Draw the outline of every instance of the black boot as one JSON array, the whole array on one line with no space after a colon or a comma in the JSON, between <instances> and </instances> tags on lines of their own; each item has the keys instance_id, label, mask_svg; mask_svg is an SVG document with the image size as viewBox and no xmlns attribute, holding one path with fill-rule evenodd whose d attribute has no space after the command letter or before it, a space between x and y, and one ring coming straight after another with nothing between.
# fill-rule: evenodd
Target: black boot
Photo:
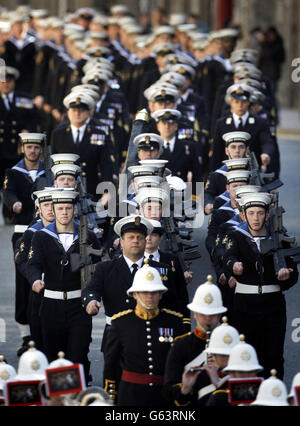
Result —
<instances>
[{"instance_id":1,"label":"black boot","mask_svg":"<svg viewBox=\"0 0 300 426\"><path fill-rule=\"evenodd\" d=\"M24 338L23 336L23 341L21 345L18 349L17 352L17 356L19 357L25 352L29 349L29 343L32 339L31 336L25 336Z\"/></svg>"}]
</instances>

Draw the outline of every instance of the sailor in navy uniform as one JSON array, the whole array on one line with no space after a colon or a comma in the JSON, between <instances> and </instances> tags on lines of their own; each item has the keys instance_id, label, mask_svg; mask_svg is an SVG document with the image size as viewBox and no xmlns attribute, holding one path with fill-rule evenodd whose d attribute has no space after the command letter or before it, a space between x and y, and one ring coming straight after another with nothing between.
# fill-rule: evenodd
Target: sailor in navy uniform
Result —
<instances>
[{"instance_id":1,"label":"sailor in navy uniform","mask_svg":"<svg viewBox=\"0 0 300 426\"><path fill-rule=\"evenodd\" d=\"M298 282L298 268L291 256L285 256L286 267L282 266L279 271L275 271L273 253L262 254L263 241L270 236L268 225L269 209L272 202L272 194L261 192L242 195L242 204L246 221L237 226L234 231L229 234L223 259L224 264L228 270L236 279L232 319L232 323L239 331L247 336L247 341L255 347L260 364L264 367L263 377L267 377L271 368L276 368L279 377L284 377L284 360L283 356L286 327L286 314L285 297L283 293ZM289 247L290 243L283 243L285 247Z\"/></svg>"},{"instance_id":2,"label":"sailor in navy uniform","mask_svg":"<svg viewBox=\"0 0 300 426\"><path fill-rule=\"evenodd\" d=\"M18 241L18 248L14 258L18 269L25 279L27 276L26 272L28 258L34 233L49 225L55 220L52 203L52 197L51 193L57 188L52 188L40 191L35 191L33 194L36 203L38 207L38 219L30 225ZM40 322L39 311L42 294L34 293L31 289L27 279L27 287L29 291L28 304L28 320L30 327L30 335L25 343L19 351L19 354L29 348L28 344L30 340L34 340L36 348L43 351L43 346Z\"/></svg>"},{"instance_id":3,"label":"sailor in navy uniform","mask_svg":"<svg viewBox=\"0 0 300 426\"><path fill-rule=\"evenodd\" d=\"M226 190L226 172L231 170L228 170L228 164L230 163L225 163L226 160L222 161L223 165L219 168L211 172L208 177L206 181L204 195L204 200L205 214L210 214L212 211L214 202L216 198ZM230 132L223 135L222 137L225 143L225 153L229 160L240 159L246 158L248 154L248 144L251 137L249 133L245 132L237 132ZM243 161L249 161L247 160L241 160L241 164ZM246 164L244 167L240 166L242 168L246 168Z\"/></svg>"},{"instance_id":4,"label":"sailor in navy uniform","mask_svg":"<svg viewBox=\"0 0 300 426\"><path fill-rule=\"evenodd\" d=\"M227 202L218 209L213 211L209 221L207 237L206 236L205 244L206 248L209 253L212 261L213 259L213 253L215 249L217 236L219 229L220 225L228 220L233 218L236 214L240 214L237 206L236 199L235 187L249 184L250 176L250 171L244 170L237 170L233 171L227 172L227 188L229 192L230 196L230 201Z\"/></svg>"},{"instance_id":5,"label":"sailor in navy uniform","mask_svg":"<svg viewBox=\"0 0 300 426\"><path fill-rule=\"evenodd\" d=\"M15 227L12 237L12 242L14 253L15 251L17 242L29 225L33 220L35 216L35 206L32 198L32 194L35 190L39 176L43 176L45 172L43 163L40 158L45 137L45 134L38 134L24 133L20 135L22 146L22 151L24 154L24 159L20 160L16 165L7 171L4 183L3 200L9 210L12 214L12 220ZM25 279L16 266L15 273L16 294L15 307L15 319L17 323L24 342L30 334L27 315L28 285Z\"/></svg>"},{"instance_id":6,"label":"sailor in navy uniform","mask_svg":"<svg viewBox=\"0 0 300 426\"><path fill-rule=\"evenodd\" d=\"M91 341L92 321L81 305L81 286L80 271L72 272L70 258L72 253L79 253L80 248L78 235L79 225L74 220L75 204L78 193L72 189L65 189L52 192L52 199L55 217L55 221L34 234L30 251L28 256L27 271L27 276L33 291L37 293L43 292L43 299L41 304L40 315L44 352L49 361L56 359L58 351L62 350L73 363L80 363L84 365L85 375L87 382L90 363L88 359L89 345ZM100 248L95 234L89 231L88 238L90 243L95 250ZM97 262L97 258L93 256L93 262Z\"/></svg>"},{"instance_id":7,"label":"sailor in navy uniform","mask_svg":"<svg viewBox=\"0 0 300 426\"><path fill-rule=\"evenodd\" d=\"M249 133L251 137L249 144L249 150L255 153L258 163L269 171L273 171L273 166L271 160L274 156L275 152L275 144L270 131L270 128L266 120L251 116L248 111L252 89L250 86L237 84L229 87L227 94L227 100L231 106L231 111L230 115L221 118L217 121L215 131L213 137L213 143L210 170L214 170L218 169L225 158L225 151L222 136L227 133L235 131L240 131Z\"/></svg>"},{"instance_id":8,"label":"sailor in navy uniform","mask_svg":"<svg viewBox=\"0 0 300 426\"><path fill-rule=\"evenodd\" d=\"M168 309L158 309L159 301L167 290L163 283L157 269L145 265L136 272L132 285L127 291L128 297L132 297L136 303L135 308L119 312L112 317L112 324L107 340L107 349L104 355L104 369L103 373L105 385L105 390L109 392L117 406L152 406L162 407L168 405L162 394L166 359L175 338L183 334L182 314ZM120 382L116 368L119 363L122 371Z\"/></svg>"}]
</instances>

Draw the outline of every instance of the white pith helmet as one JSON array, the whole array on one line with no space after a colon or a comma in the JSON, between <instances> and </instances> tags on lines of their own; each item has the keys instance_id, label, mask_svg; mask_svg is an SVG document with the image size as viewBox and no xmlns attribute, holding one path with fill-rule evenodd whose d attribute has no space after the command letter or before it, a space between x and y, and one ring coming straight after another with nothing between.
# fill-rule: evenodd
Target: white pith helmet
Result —
<instances>
[{"instance_id":1,"label":"white pith helmet","mask_svg":"<svg viewBox=\"0 0 300 426\"><path fill-rule=\"evenodd\" d=\"M207 353L222 355L229 355L231 350L235 345L239 343L239 334L237 330L233 327L229 325L228 326L227 317L222 318L223 323L212 331L208 348L204 350Z\"/></svg>"},{"instance_id":2,"label":"white pith helmet","mask_svg":"<svg viewBox=\"0 0 300 426\"><path fill-rule=\"evenodd\" d=\"M64 352L60 351L58 354L58 358L50 363L47 369L52 369L57 368L70 366L74 364L74 363L66 359L65 360L65 356Z\"/></svg>"},{"instance_id":3,"label":"white pith helmet","mask_svg":"<svg viewBox=\"0 0 300 426\"><path fill-rule=\"evenodd\" d=\"M256 398L256 400L249 405L258 406L288 406L287 397L287 390L286 386L283 381L282 381L276 377L277 372L273 369L271 372L271 377L263 381L260 385Z\"/></svg>"},{"instance_id":4,"label":"white pith helmet","mask_svg":"<svg viewBox=\"0 0 300 426\"><path fill-rule=\"evenodd\" d=\"M294 376L291 386L290 392L288 396L288 398L295 398L295 389L293 389L297 386L298 388L300 385L300 372Z\"/></svg>"},{"instance_id":5,"label":"white pith helmet","mask_svg":"<svg viewBox=\"0 0 300 426\"><path fill-rule=\"evenodd\" d=\"M36 349L33 341L29 341L29 348L26 352L22 354L19 360L18 373L14 380L44 380L46 376L45 371L48 367L49 364L47 358L44 353Z\"/></svg>"},{"instance_id":6,"label":"white pith helmet","mask_svg":"<svg viewBox=\"0 0 300 426\"><path fill-rule=\"evenodd\" d=\"M221 293L219 289L216 285L212 283L212 276L208 274L207 278L207 282L206 282L198 287L195 293L192 303L188 304L187 306L191 311L205 315L211 315L220 314L226 312L227 308L223 306Z\"/></svg>"},{"instance_id":7,"label":"white pith helmet","mask_svg":"<svg viewBox=\"0 0 300 426\"><path fill-rule=\"evenodd\" d=\"M245 336L240 334L240 342L233 347L230 353L229 357L228 364L223 370L224 372L235 371L248 371L246 372L255 371L260 371L264 368L259 364L255 348L249 344L245 343Z\"/></svg>"},{"instance_id":8,"label":"white pith helmet","mask_svg":"<svg viewBox=\"0 0 300 426\"><path fill-rule=\"evenodd\" d=\"M138 269L134 277L133 283L131 287L127 290L127 294L131 296L133 292L155 292L160 291L165 292L169 289L163 285L162 280L160 274L157 269L152 267L147 264L145 264L142 268Z\"/></svg>"},{"instance_id":9,"label":"white pith helmet","mask_svg":"<svg viewBox=\"0 0 300 426\"><path fill-rule=\"evenodd\" d=\"M4 386L6 381L12 380L16 375L17 374L15 368L5 362L4 361L4 356L2 355L0 355L0 390L3 390Z\"/></svg>"}]
</instances>

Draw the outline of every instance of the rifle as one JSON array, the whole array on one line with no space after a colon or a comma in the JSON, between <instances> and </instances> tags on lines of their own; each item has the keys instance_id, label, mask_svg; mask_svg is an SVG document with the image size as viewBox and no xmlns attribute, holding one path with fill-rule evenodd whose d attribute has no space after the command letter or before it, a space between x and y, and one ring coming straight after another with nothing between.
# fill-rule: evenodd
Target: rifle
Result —
<instances>
[{"instance_id":1,"label":"rifle","mask_svg":"<svg viewBox=\"0 0 300 426\"><path fill-rule=\"evenodd\" d=\"M92 259L91 255L102 257L103 253L103 249L94 249L91 244L89 244L88 232L90 226L95 227L93 226L99 227L95 220L95 213L90 213L90 207L95 204L89 199L85 189L85 173L81 171L81 176L79 179L79 203L78 203L80 219L79 230L79 237L80 253L72 253L70 258L71 262L71 268L72 272L77 272L80 268L81 280L81 288L83 289L89 281L97 265L92 263ZM89 220L93 220L89 227Z\"/></svg>"},{"instance_id":2,"label":"rifle","mask_svg":"<svg viewBox=\"0 0 300 426\"><path fill-rule=\"evenodd\" d=\"M268 183L265 183L264 179L270 179L274 178L275 174L273 173L264 173L260 171L260 168L256 158L256 156L254 152L250 152L250 165L251 175L249 184L261 186L263 191L265 192L269 192L273 190L277 189L283 185L282 181L279 179L274 180Z\"/></svg>"},{"instance_id":3,"label":"rifle","mask_svg":"<svg viewBox=\"0 0 300 426\"><path fill-rule=\"evenodd\" d=\"M42 158L43 158L45 173L44 175L39 177L37 183L37 190L41 190L45 188L45 187L49 187L53 186L54 178L53 179L53 174L51 170L52 163L51 156L52 152L51 151L51 145L47 145L47 140L45 134L43 153Z\"/></svg>"},{"instance_id":4,"label":"rifle","mask_svg":"<svg viewBox=\"0 0 300 426\"><path fill-rule=\"evenodd\" d=\"M295 237L290 237L286 235L286 230L283 225L282 215L285 211L282 206L278 206L278 193L273 194L274 203L274 207L271 207L270 211L269 228L270 226L271 239L263 239L261 242L261 254L273 253L274 264L276 275L281 268L287 268L285 256L297 256L293 259L295 263L300 263L300 246L296 246L296 241ZM289 248L284 248L283 243L290 243L291 247Z\"/></svg>"}]
</instances>

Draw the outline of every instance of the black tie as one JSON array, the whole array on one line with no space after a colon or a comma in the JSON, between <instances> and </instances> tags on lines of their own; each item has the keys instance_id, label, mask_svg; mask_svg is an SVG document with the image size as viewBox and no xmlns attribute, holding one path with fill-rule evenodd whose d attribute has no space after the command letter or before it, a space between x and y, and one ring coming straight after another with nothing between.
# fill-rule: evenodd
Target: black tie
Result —
<instances>
[{"instance_id":1,"label":"black tie","mask_svg":"<svg viewBox=\"0 0 300 426\"><path fill-rule=\"evenodd\" d=\"M80 143L80 131L78 128L77 133L77 137L75 143L76 145Z\"/></svg>"},{"instance_id":2,"label":"black tie","mask_svg":"<svg viewBox=\"0 0 300 426\"><path fill-rule=\"evenodd\" d=\"M239 129L243 129L243 122L241 117L239 120L238 130Z\"/></svg>"},{"instance_id":3,"label":"black tie","mask_svg":"<svg viewBox=\"0 0 300 426\"><path fill-rule=\"evenodd\" d=\"M168 141L166 144L166 148L165 148L168 153L170 154L171 152L170 148L170 144Z\"/></svg>"},{"instance_id":4,"label":"black tie","mask_svg":"<svg viewBox=\"0 0 300 426\"><path fill-rule=\"evenodd\" d=\"M149 261L152 262L154 257L153 254L150 254L149 257Z\"/></svg>"},{"instance_id":5,"label":"black tie","mask_svg":"<svg viewBox=\"0 0 300 426\"><path fill-rule=\"evenodd\" d=\"M133 279L138 268L138 265L134 263L133 265L132 263L132 274L131 272L132 276Z\"/></svg>"}]
</instances>

